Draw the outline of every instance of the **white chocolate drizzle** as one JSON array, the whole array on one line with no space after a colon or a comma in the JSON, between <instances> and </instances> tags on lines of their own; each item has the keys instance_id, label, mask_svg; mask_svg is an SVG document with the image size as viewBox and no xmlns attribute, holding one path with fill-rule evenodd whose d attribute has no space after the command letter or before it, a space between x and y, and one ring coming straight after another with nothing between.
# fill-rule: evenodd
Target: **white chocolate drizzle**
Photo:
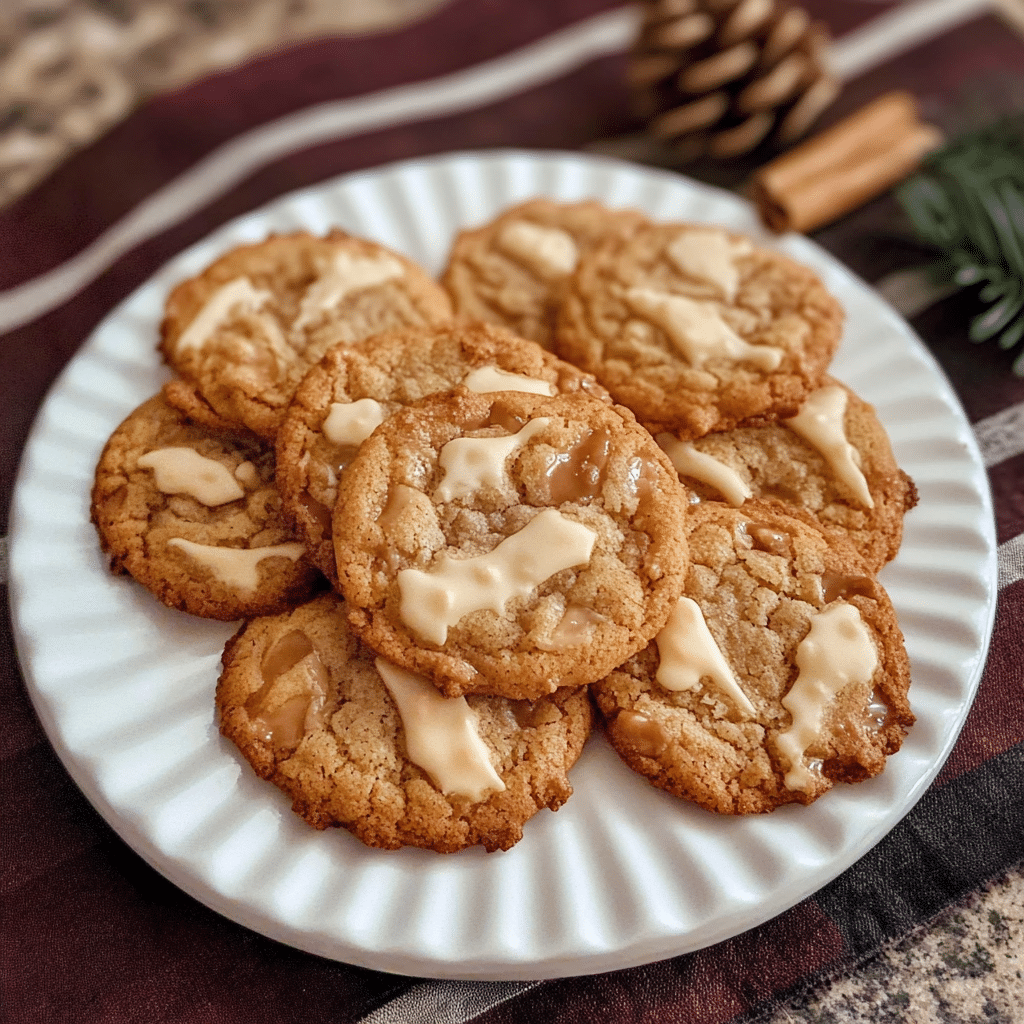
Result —
<instances>
[{"instance_id":1,"label":"white chocolate drizzle","mask_svg":"<svg viewBox=\"0 0 1024 1024\"><path fill-rule=\"evenodd\" d=\"M312 282L307 288L302 298L298 315L292 328L299 331L336 306L349 295L401 277L404 273L404 266L397 258L387 253L382 253L372 256L357 255L341 250L336 253L327 272Z\"/></svg>"},{"instance_id":2,"label":"white chocolate drizzle","mask_svg":"<svg viewBox=\"0 0 1024 1024\"><path fill-rule=\"evenodd\" d=\"M782 348L766 345L752 345L741 338L725 321L715 304L697 301L683 296L644 287L633 287L626 290L625 299L632 309L664 331L678 351L694 368L701 369L709 359L748 362L765 371L775 370L780 364L784 354Z\"/></svg>"},{"instance_id":3,"label":"white chocolate drizzle","mask_svg":"<svg viewBox=\"0 0 1024 1024\"><path fill-rule=\"evenodd\" d=\"M488 393L504 391L512 391L550 396L554 396L556 392L555 386L549 382L510 372L489 364L470 371L463 380L463 385L475 393Z\"/></svg>"},{"instance_id":4,"label":"white chocolate drizzle","mask_svg":"<svg viewBox=\"0 0 1024 1024\"><path fill-rule=\"evenodd\" d=\"M697 450L691 442L683 442L667 432L656 435L656 441L666 453L680 476L690 477L715 488L733 508L741 506L752 494L750 487L733 468L704 452Z\"/></svg>"},{"instance_id":5,"label":"white chocolate drizzle","mask_svg":"<svg viewBox=\"0 0 1024 1024\"><path fill-rule=\"evenodd\" d=\"M272 296L269 291L255 288L247 277L239 277L225 284L213 293L177 340L175 347L178 352L190 349L202 348L221 325L237 309L247 312L257 312Z\"/></svg>"},{"instance_id":6,"label":"white chocolate drizzle","mask_svg":"<svg viewBox=\"0 0 1024 1024\"><path fill-rule=\"evenodd\" d=\"M321 428L321 432L331 444L338 446L356 446L366 439L385 418L383 407L373 398L363 398L349 403L333 402Z\"/></svg>"},{"instance_id":7,"label":"white chocolate drizzle","mask_svg":"<svg viewBox=\"0 0 1024 1024\"><path fill-rule=\"evenodd\" d=\"M718 288L724 300L731 303L735 299L739 285L740 276L735 257L749 254L753 248L747 239L732 239L723 231L713 228L692 228L680 232L666 248L666 253L679 270L688 275L711 284Z\"/></svg>"},{"instance_id":8,"label":"white chocolate drizzle","mask_svg":"<svg viewBox=\"0 0 1024 1024\"><path fill-rule=\"evenodd\" d=\"M681 691L697 689L702 678L708 677L750 717L756 717L755 709L738 683L733 672L709 630L700 606L690 598L681 597L673 609L666 624L656 638L659 655L659 666L656 673L656 681L668 690Z\"/></svg>"},{"instance_id":9,"label":"white chocolate drizzle","mask_svg":"<svg viewBox=\"0 0 1024 1024\"><path fill-rule=\"evenodd\" d=\"M258 563L267 558L278 556L295 561L306 552L302 543L292 542L250 549L222 547L214 545L206 545L179 538L172 538L167 542L169 547L177 548L193 559L212 571L215 577L226 585L242 593L254 593L258 586Z\"/></svg>"},{"instance_id":10,"label":"white chocolate drizzle","mask_svg":"<svg viewBox=\"0 0 1024 1024\"><path fill-rule=\"evenodd\" d=\"M781 703L792 716L792 724L777 739L779 751L789 760L790 768L783 779L786 787L792 790L809 791L815 779L804 760L805 751L820 735L822 716L827 704L848 684L870 682L878 663L878 656L870 634L856 607L841 601L812 616L810 631L797 647L795 661L800 673Z\"/></svg>"},{"instance_id":11,"label":"white chocolate drizzle","mask_svg":"<svg viewBox=\"0 0 1024 1024\"><path fill-rule=\"evenodd\" d=\"M153 450L140 457L137 464L141 468L153 470L155 486L164 494L186 494L208 507L215 507L243 497L245 492L232 472L222 463L207 457L188 447L174 446Z\"/></svg>"},{"instance_id":12,"label":"white chocolate drizzle","mask_svg":"<svg viewBox=\"0 0 1024 1024\"><path fill-rule=\"evenodd\" d=\"M442 794L461 796L478 803L489 791L502 792L507 788L491 763L487 746L479 735L476 716L464 697L446 698L426 679L389 663L378 657L374 664L398 710L405 734L406 750L410 760L425 771Z\"/></svg>"},{"instance_id":13,"label":"white chocolate drizzle","mask_svg":"<svg viewBox=\"0 0 1024 1024\"><path fill-rule=\"evenodd\" d=\"M469 558L455 559L443 553L432 570L402 569L397 576L400 598L399 614L403 622L422 639L440 645L446 642L448 630L465 615L478 610L490 610L501 615L508 601L515 597L527 597L543 582L559 571L589 562L597 535L595 531L566 517L555 509L544 509L521 530L503 540L490 552Z\"/></svg>"},{"instance_id":14,"label":"white chocolate drizzle","mask_svg":"<svg viewBox=\"0 0 1024 1024\"><path fill-rule=\"evenodd\" d=\"M535 273L539 277L549 280L557 279L571 274L575 268L578 260L578 249L571 235L562 229L541 225L527 220L514 220L505 225L497 236L498 247L509 256Z\"/></svg>"},{"instance_id":15,"label":"white chocolate drizzle","mask_svg":"<svg viewBox=\"0 0 1024 1024\"><path fill-rule=\"evenodd\" d=\"M497 437L472 438L468 437L456 437L443 446L439 455L439 464L445 474L434 493L434 501L447 502L470 495L483 486L501 487L505 479L505 460L527 443L531 437L543 429L550 421L545 416L529 420L516 434Z\"/></svg>"},{"instance_id":16,"label":"white chocolate drizzle","mask_svg":"<svg viewBox=\"0 0 1024 1024\"><path fill-rule=\"evenodd\" d=\"M786 425L819 451L840 480L853 492L860 504L868 508L874 508L874 502L859 464L860 454L846 438L844 421L848 398L846 391L838 385L828 385L811 393L805 400L797 416L785 420Z\"/></svg>"}]
</instances>

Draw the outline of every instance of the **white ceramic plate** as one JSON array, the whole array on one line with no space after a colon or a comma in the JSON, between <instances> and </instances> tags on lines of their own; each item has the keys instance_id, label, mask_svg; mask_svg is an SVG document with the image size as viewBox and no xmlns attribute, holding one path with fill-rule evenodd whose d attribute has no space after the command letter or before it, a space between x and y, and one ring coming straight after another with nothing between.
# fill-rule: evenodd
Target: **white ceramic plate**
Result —
<instances>
[{"instance_id":1,"label":"white ceramic plate","mask_svg":"<svg viewBox=\"0 0 1024 1024\"><path fill-rule=\"evenodd\" d=\"M771 242L817 270L846 307L849 325L833 372L876 405L902 464L918 484L922 502L908 517L902 551L883 577L900 616L913 666L912 703L919 721L882 776L858 786L841 786L810 807L788 806L768 816L736 818L713 816L655 789L625 768L599 736L591 740L572 776L576 794L559 813L540 812L513 851L488 855L477 849L446 857L412 849L391 853L369 850L344 831L316 832L291 813L285 797L253 774L217 731L213 701L220 652L233 627L166 610L132 581L109 575L87 513L93 469L106 438L128 412L156 391L166 377L154 349L156 327L168 288L230 247L277 231L338 225L390 245L437 273L456 229L482 222L510 203L541 193L564 201L595 196L614 206L636 206L658 219L711 221L760 236L752 211L737 198L673 175L577 155L501 152L444 156L358 173L287 196L226 226L173 261L104 320L54 386L31 433L16 489L11 536L11 595L18 648L31 696L55 749L87 797L130 845L168 878L211 908L261 933L316 954L386 971L451 978L525 979L583 974L631 966L713 944L767 920L823 886L877 843L917 801L946 759L965 718L982 671L995 605L995 544L986 474L959 403L931 357L902 320L827 254L801 236Z\"/></svg>"}]
</instances>

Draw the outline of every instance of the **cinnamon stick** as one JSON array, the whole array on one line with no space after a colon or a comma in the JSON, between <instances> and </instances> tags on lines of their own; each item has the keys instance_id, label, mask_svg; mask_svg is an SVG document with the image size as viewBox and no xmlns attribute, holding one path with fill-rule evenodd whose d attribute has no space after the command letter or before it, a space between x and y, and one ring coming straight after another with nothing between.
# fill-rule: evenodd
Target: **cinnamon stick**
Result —
<instances>
[{"instance_id":1,"label":"cinnamon stick","mask_svg":"<svg viewBox=\"0 0 1024 1024\"><path fill-rule=\"evenodd\" d=\"M844 120L761 168L752 179L751 196L764 223L774 231L807 231L837 219L895 184L917 167L923 155L942 144L943 138L937 128L921 121L916 100L906 92L884 94Z\"/></svg>"}]
</instances>

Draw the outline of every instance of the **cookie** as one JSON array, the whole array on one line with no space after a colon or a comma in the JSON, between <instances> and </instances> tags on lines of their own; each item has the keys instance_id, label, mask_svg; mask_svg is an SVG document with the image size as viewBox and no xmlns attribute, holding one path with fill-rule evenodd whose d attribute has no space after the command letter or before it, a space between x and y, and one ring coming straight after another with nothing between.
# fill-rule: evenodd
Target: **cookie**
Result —
<instances>
[{"instance_id":1,"label":"cookie","mask_svg":"<svg viewBox=\"0 0 1024 1024\"><path fill-rule=\"evenodd\" d=\"M796 418L710 434L689 443L665 433L656 438L673 462L692 495L704 500L725 501L737 507L750 498L777 500L813 515L826 529L840 533L852 540L872 573L894 557L901 543L904 516L917 502L917 491L910 477L898 467L887 435L872 406L834 379L826 378L825 385L806 398Z\"/></svg>"},{"instance_id":2,"label":"cookie","mask_svg":"<svg viewBox=\"0 0 1024 1024\"><path fill-rule=\"evenodd\" d=\"M304 232L271 237L262 242L238 247L220 257L200 274L179 284L168 297L161 329L160 349L165 359L216 413L273 441L285 409L304 374L335 344L351 344L382 330L409 325L439 324L451 318L451 304L444 290L413 262L375 242L334 231L322 238Z\"/></svg>"},{"instance_id":3,"label":"cookie","mask_svg":"<svg viewBox=\"0 0 1024 1024\"><path fill-rule=\"evenodd\" d=\"M681 589L687 566L685 537L686 495L670 462L628 411L581 393L549 397L507 392L492 395L458 392L430 398L393 414L364 442L341 480L333 525L340 588L350 603L352 628L363 641L391 662L428 677L449 697L474 692L528 699L598 679L644 645L662 627Z\"/></svg>"},{"instance_id":4,"label":"cookie","mask_svg":"<svg viewBox=\"0 0 1024 1024\"><path fill-rule=\"evenodd\" d=\"M379 334L353 347L335 347L307 373L286 413L276 441L278 484L287 518L307 546L312 561L335 583L337 579L330 518L336 501L338 478L362 441L387 415L430 394L464 385L475 391L520 390L548 395L584 390L606 398L606 392L588 375L500 327L482 324L452 324L433 328L408 328Z\"/></svg>"},{"instance_id":5,"label":"cookie","mask_svg":"<svg viewBox=\"0 0 1024 1024\"><path fill-rule=\"evenodd\" d=\"M91 515L114 573L128 573L167 605L204 617L227 620L276 612L310 595L322 582L322 575L304 558L304 546L296 541L280 516L280 501L274 482L274 455L267 443L247 431L217 432L190 421L157 395L132 412L111 436L98 462L92 494Z\"/></svg>"},{"instance_id":6,"label":"cookie","mask_svg":"<svg viewBox=\"0 0 1024 1024\"><path fill-rule=\"evenodd\" d=\"M771 504L752 502L740 509L705 502L691 510L689 538L691 563L684 594L656 641L591 688L609 739L624 761L658 787L720 813L766 812L788 802L811 803L839 782L857 782L882 772L887 757L897 751L914 719L908 703L909 663L892 604L849 542L835 537Z\"/></svg>"},{"instance_id":7,"label":"cookie","mask_svg":"<svg viewBox=\"0 0 1024 1024\"><path fill-rule=\"evenodd\" d=\"M595 201L563 204L539 197L509 209L492 221L476 229L460 232L453 244L441 281L452 297L456 314L505 326L522 336L551 349L557 312L570 277L582 253L587 252L611 235L626 235L647 220L641 213L631 210L612 210Z\"/></svg>"},{"instance_id":8,"label":"cookie","mask_svg":"<svg viewBox=\"0 0 1024 1024\"><path fill-rule=\"evenodd\" d=\"M226 645L216 696L221 732L233 741L259 776L272 782L293 801L293 809L316 829L343 826L369 846L390 849L408 845L450 853L479 843L489 851L508 849L521 838L524 823L544 806L556 811L573 792L567 774L579 756L591 726L592 710L585 690L562 690L533 702L487 697L444 699L430 684L373 656L348 630L342 600L328 593L287 613L250 620Z\"/></svg>"},{"instance_id":9,"label":"cookie","mask_svg":"<svg viewBox=\"0 0 1024 1024\"><path fill-rule=\"evenodd\" d=\"M555 351L592 374L652 432L671 431L687 441L711 432L729 429L755 417L793 416L806 396L818 386L839 343L843 317L841 308L813 272L779 253L754 246L749 239L717 228L682 224L648 224L624 239L612 239L581 259L559 314Z\"/></svg>"}]
</instances>

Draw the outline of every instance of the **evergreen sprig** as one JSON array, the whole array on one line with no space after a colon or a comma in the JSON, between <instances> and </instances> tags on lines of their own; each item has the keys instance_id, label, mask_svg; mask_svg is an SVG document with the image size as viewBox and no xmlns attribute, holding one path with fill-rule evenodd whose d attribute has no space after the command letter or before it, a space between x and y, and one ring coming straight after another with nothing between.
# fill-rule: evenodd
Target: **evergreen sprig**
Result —
<instances>
[{"instance_id":1,"label":"evergreen sprig","mask_svg":"<svg viewBox=\"0 0 1024 1024\"><path fill-rule=\"evenodd\" d=\"M952 142L927 158L919 171L896 190L896 195L921 238L941 251L941 258L933 269L939 279L960 287L980 286L979 299L989 307L972 320L968 334L970 340L981 343L997 336L1000 347L1011 350L1024 336L1024 114L1018 114ZM1024 377L1024 351L1013 362L1014 373Z\"/></svg>"}]
</instances>

